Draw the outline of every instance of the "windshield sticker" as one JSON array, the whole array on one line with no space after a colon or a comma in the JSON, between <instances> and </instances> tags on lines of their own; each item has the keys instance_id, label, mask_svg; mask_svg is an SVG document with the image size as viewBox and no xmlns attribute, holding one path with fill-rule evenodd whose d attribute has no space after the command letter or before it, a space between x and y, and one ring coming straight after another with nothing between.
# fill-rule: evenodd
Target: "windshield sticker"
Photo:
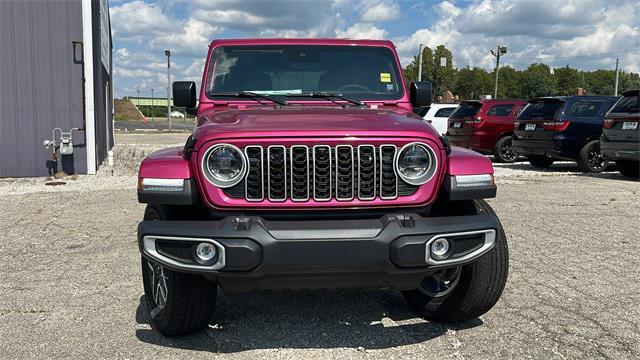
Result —
<instances>
[{"instance_id":1,"label":"windshield sticker","mask_svg":"<svg viewBox=\"0 0 640 360\"><path fill-rule=\"evenodd\" d=\"M394 90L394 85L392 84L386 84L386 89L389 93L390 92Z\"/></svg>"},{"instance_id":2,"label":"windshield sticker","mask_svg":"<svg viewBox=\"0 0 640 360\"><path fill-rule=\"evenodd\" d=\"M391 74L389 73L380 73L380 82L385 83L390 83L391 81Z\"/></svg>"}]
</instances>

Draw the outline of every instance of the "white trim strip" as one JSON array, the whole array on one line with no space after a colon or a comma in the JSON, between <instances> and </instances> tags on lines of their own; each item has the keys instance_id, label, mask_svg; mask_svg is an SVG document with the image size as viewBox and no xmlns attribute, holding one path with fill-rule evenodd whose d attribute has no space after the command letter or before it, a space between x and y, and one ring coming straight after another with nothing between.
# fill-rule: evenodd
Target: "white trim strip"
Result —
<instances>
[{"instance_id":1,"label":"white trim strip","mask_svg":"<svg viewBox=\"0 0 640 360\"><path fill-rule=\"evenodd\" d=\"M96 146L95 123L95 107L94 103L95 91L93 73L93 38L91 0L82 0L82 20L83 62L85 81L84 86L85 102L85 134L87 174L96 174Z\"/></svg>"}]
</instances>

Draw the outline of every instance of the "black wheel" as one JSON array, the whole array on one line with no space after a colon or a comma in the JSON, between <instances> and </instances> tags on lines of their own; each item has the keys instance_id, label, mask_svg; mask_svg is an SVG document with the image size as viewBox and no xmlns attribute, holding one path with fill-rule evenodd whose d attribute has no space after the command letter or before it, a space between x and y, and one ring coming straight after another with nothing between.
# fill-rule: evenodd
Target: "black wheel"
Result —
<instances>
[{"instance_id":1,"label":"black wheel","mask_svg":"<svg viewBox=\"0 0 640 360\"><path fill-rule=\"evenodd\" d=\"M618 160L620 161L616 161L616 164L620 173L625 177L640 178L640 162L626 161Z\"/></svg>"},{"instance_id":2,"label":"black wheel","mask_svg":"<svg viewBox=\"0 0 640 360\"><path fill-rule=\"evenodd\" d=\"M206 328L214 312L217 290L217 286L198 275L186 274L172 271L161 265L148 260L142 257L142 268L143 284L151 321L151 326L161 333L167 336L179 336L195 332ZM145 220L154 220L167 219L162 215L166 214L163 208L149 204L145 211Z\"/></svg>"},{"instance_id":3,"label":"black wheel","mask_svg":"<svg viewBox=\"0 0 640 360\"><path fill-rule=\"evenodd\" d=\"M439 270L423 279L419 287L413 290L403 291L404 297L411 306L426 319L446 323L454 323L467 321L476 318L490 310L496 303L504 290L508 273L508 250L507 241L501 225L498 230L495 247L471 264ZM477 214L495 214L492 208L483 200L476 200L475 204Z\"/></svg>"},{"instance_id":4,"label":"black wheel","mask_svg":"<svg viewBox=\"0 0 640 360\"><path fill-rule=\"evenodd\" d=\"M537 155L533 156L528 156L527 158L531 165L538 168L547 168L551 166L554 162L554 160L546 157L544 156L540 156Z\"/></svg>"},{"instance_id":5,"label":"black wheel","mask_svg":"<svg viewBox=\"0 0 640 360\"><path fill-rule=\"evenodd\" d=\"M499 139L496 144L494 148L494 155L497 162L504 163L513 163L518 159L519 155L512 147L512 138L509 134L509 136L505 136Z\"/></svg>"},{"instance_id":6,"label":"black wheel","mask_svg":"<svg viewBox=\"0 0 640 360\"><path fill-rule=\"evenodd\" d=\"M581 170L585 172L599 173L605 170L607 166L607 162L602 155L600 149L600 144L599 140L592 140L583 146L579 154L578 163Z\"/></svg>"}]
</instances>

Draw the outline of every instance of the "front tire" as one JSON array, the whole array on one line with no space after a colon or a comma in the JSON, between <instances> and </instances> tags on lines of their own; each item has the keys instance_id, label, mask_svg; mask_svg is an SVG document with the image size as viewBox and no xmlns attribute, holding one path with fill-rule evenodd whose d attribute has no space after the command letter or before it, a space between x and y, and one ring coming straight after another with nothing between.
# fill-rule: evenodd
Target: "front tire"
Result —
<instances>
[{"instance_id":1,"label":"front tire","mask_svg":"<svg viewBox=\"0 0 640 360\"><path fill-rule=\"evenodd\" d=\"M165 336L181 336L201 330L207 327L214 311L217 293L217 286L198 275L186 274L173 271L162 265L142 257L142 270L143 284L151 321L151 326ZM145 220L154 220L167 219L168 212L160 206L148 205L145 211Z\"/></svg>"},{"instance_id":2,"label":"front tire","mask_svg":"<svg viewBox=\"0 0 640 360\"><path fill-rule=\"evenodd\" d=\"M496 304L504 289L508 274L508 246L504 231L500 225L497 234L495 247L472 263L457 267L440 270L424 279L419 288L403 292L404 297L411 306L426 319L446 323L453 323L464 322L478 317L490 310ZM496 215L493 210L484 200L476 200L475 204L477 209L477 214L487 214Z\"/></svg>"},{"instance_id":3,"label":"front tire","mask_svg":"<svg viewBox=\"0 0 640 360\"><path fill-rule=\"evenodd\" d=\"M494 148L494 155L497 162L502 163L513 163L519 158L519 154L513 150L512 143L512 138L509 134L508 136L504 136L498 140Z\"/></svg>"},{"instance_id":4,"label":"front tire","mask_svg":"<svg viewBox=\"0 0 640 360\"><path fill-rule=\"evenodd\" d=\"M527 156L528 160L531 165L537 168L549 168L554 162L554 160L546 157L544 156L535 155L533 156Z\"/></svg>"},{"instance_id":5,"label":"front tire","mask_svg":"<svg viewBox=\"0 0 640 360\"><path fill-rule=\"evenodd\" d=\"M623 176L637 179L640 178L640 162L626 161L618 160L620 161L615 161L619 171Z\"/></svg>"}]
</instances>

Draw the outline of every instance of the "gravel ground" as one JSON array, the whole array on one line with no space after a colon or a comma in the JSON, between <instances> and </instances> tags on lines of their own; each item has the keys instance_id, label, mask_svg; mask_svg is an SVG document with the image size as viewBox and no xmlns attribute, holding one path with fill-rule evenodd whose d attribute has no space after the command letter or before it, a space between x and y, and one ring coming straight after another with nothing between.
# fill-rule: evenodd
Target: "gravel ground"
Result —
<instances>
[{"instance_id":1,"label":"gravel ground","mask_svg":"<svg viewBox=\"0 0 640 360\"><path fill-rule=\"evenodd\" d=\"M0 250L0 358L72 357L77 358L193 358L228 357L251 358L439 358L640 358L640 297L637 280L640 276L639 182L626 180L613 171L593 176L578 173L575 164L561 163L546 171L537 171L525 164L497 165L498 197L489 201L500 216L508 236L511 256L510 275L505 292L496 307L481 318L454 328L427 322L410 312L398 292L387 290L266 291L245 295L219 295L216 317L221 320L202 333L178 339L165 338L150 329L143 299L135 230L144 208L136 200L135 162L162 144L135 145L136 139L120 137L118 145L115 168L103 167L98 175L64 179L66 186L45 186L46 179L0 179L0 228L3 233Z\"/></svg>"}]
</instances>

